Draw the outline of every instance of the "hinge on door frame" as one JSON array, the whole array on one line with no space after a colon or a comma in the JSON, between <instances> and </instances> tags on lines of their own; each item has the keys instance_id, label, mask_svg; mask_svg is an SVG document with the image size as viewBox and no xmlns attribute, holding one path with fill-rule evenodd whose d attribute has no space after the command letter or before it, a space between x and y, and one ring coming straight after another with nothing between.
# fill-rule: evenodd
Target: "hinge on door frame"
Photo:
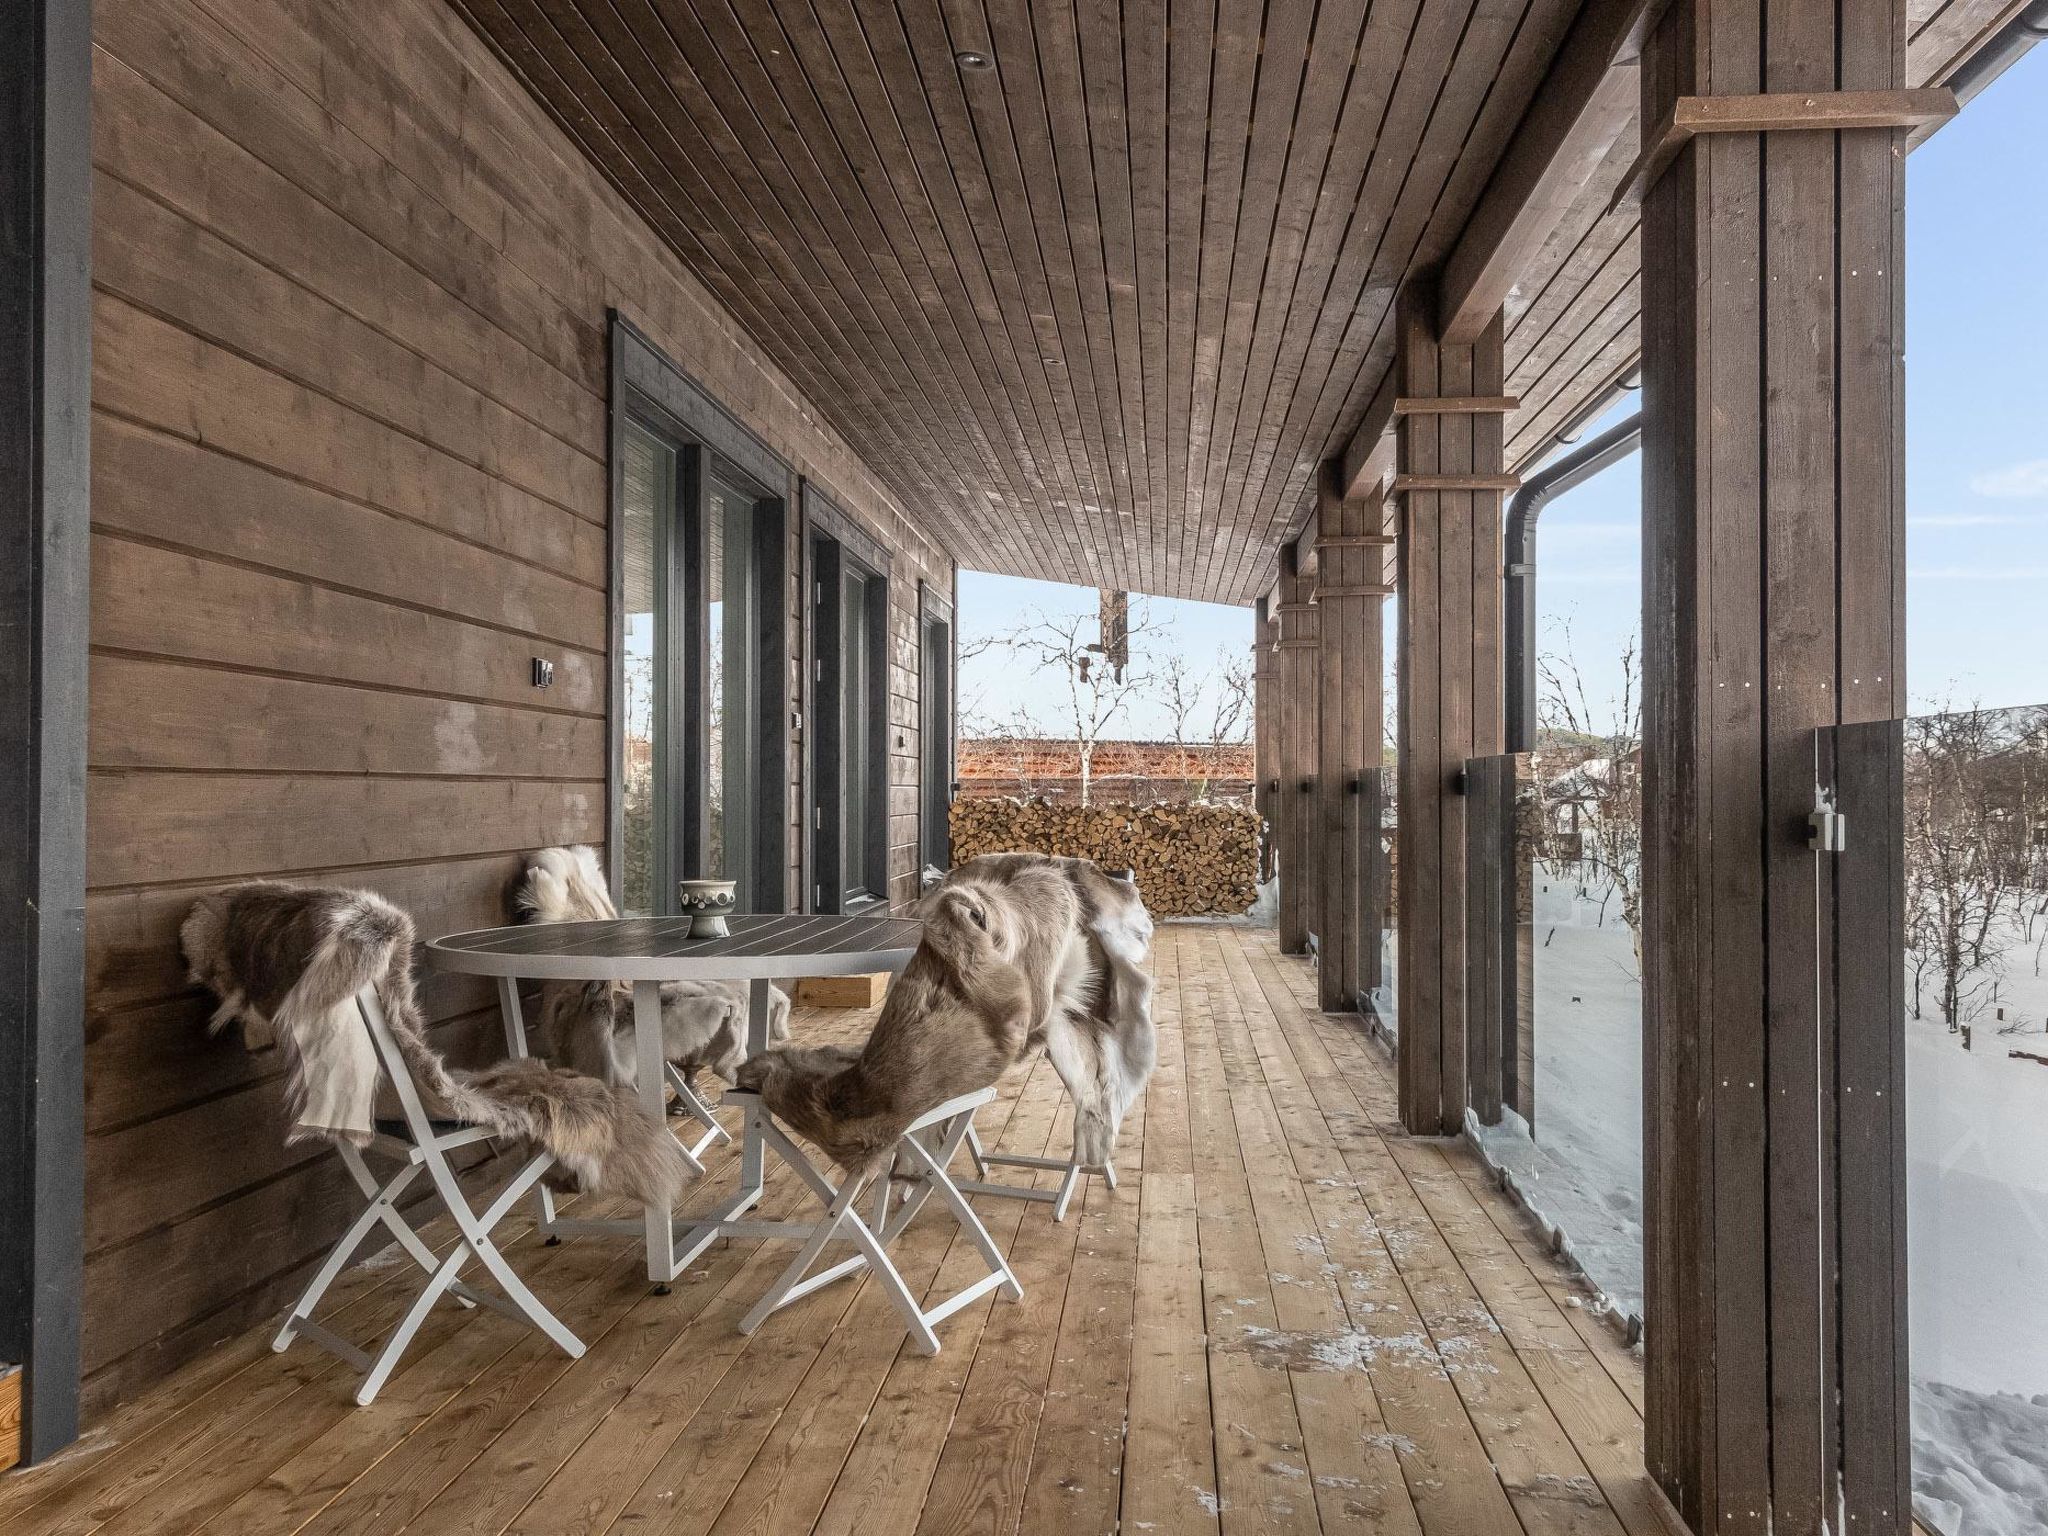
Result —
<instances>
[{"instance_id":1,"label":"hinge on door frame","mask_svg":"<svg viewBox=\"0 0 2048 1536\"><path fill-rule=\"evenodd\" d=\"M1839 809L1832 791L1817 785L1815 789L1815 806L1808 819L1807 846L1816 852L1838 854L1846 849L1846 816Z\"/></svg>"}]
</instances>

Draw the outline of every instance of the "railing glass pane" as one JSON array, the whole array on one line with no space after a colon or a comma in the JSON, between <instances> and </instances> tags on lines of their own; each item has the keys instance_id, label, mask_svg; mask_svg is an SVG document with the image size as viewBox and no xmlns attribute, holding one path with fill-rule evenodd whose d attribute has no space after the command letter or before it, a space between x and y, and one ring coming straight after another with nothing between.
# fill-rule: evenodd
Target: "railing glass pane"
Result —
<instances>
[{"instance_id":1,"label":"railing glass pane","mask_svg":"<svg viewBox=\"0 0 2048 1536\"><path fill-rule=\"evenodd\" d=\"M1475 1043L1467 1054L1478 1076L1469 1084L1474 1137L1612 1306L1638 1327L1642 1310L1642 998L1639 944L1640 840L1640 757L1632 750L1606 754L1579 746L1477 760L1467 765L1468 983Z\"/></svg>"},{"instance_id":2,"label":"railing glass pane","mask_svg":"<svg viewBox=\"0 0 2048 1536\"><path fill-rule=\"evenodd\" d=\"M1906 1247L1914 1502L1921 1522L1947 1536L2001 1536L2048 1531L2048 706L1934 715L1822 733L1823 764L1831 758L1846 823L1844 863L1875 844L1895 847L1887 874L1900 918L1881 942L1904 945L1901 989L1907 1190ZM1847 1014L1840 1028L1845 1053L1859 1039ZM1849 967L1858 933L1845 928L1842 964ZM1852 1047L1896 1051L1897 1036Z\"/></svg>"}]
</instances>

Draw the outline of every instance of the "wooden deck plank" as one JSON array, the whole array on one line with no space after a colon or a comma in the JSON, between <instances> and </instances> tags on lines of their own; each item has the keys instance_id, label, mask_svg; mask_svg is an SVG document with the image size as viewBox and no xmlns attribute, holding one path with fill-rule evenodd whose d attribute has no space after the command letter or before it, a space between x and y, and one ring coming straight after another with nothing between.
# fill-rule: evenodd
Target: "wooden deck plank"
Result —
<instances>
[{"instance_id":1,"label":"wooden deck plank","mask_svg":"<svg viewBox=\"0 0 2048 1536\"><path fill-rule=\"evenodd\" d=\"M1262 929L1168 923L1155 945L1159 1069L1124 1129L1119 1190L1092 1180L1063 1225L1041 1204L976 1201L1027 1288L1023 1304L984 1300L947 1321L938 1358L912 1354L878 1289L864 1281L826 1290L741 1337L736 1320L787 1256L784 1244L726 1243L705 1254L669 1298L648 1294L631 1245L592 1241L542 1248L520 1221L513 1260L592 1347L575 1363L497 1319L441 1312L372 1410L349 1407L347 1370L307 1347L272 1357L253 1334L224 1346L109 1422L112 1449L42 1472L0 1478L0 1519L29 1536L160 1531L343 1533L794 1532L945 1531L1384 1532L1391 1536L1662 1536L1664 1515L1642 1464L1641 1365L1467 1148L1399 1132L1391 1060L1345 1016L1319 1013L1314 972ZM1029 1152L1065 1146L1073 1110L1043 1061L1011 1080L983 1126L989 1142ZM923 1217L903 1237L897 1254L912 1287L938 1295L973 1277L972 1253L948 1220ZM386 1265L344 1277L348 1330L366 1334L396 1313L406 1272ZM805 1038L854 1037L866 1016L798 1014ZM772 1165L769 1207L795 1209L795 1181Z\"/></svg>"}]
</instances>

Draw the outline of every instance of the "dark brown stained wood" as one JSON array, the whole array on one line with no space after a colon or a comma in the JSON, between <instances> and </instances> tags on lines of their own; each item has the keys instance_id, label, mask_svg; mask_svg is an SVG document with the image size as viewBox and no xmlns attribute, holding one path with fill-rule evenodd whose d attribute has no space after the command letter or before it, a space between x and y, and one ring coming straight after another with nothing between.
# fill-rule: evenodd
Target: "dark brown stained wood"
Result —
<instances>
[{"instance_id":1,"label":"dark brown stained wood","mask_svg":"<svg viewBox=\"0 0 2048 1536\"><path fill-rule=\"evenodd\" d=\"M915 897L919 744L916 586L950 582L950 561L839 435L808 390L769 361L758 338L824 323L810 302L706 288L669 242L744 240L733 170L705 155L682 172L720 190L712 218L655 229L586 159L459 16L429 0L347 9L301 0L251 7L136 0L94 12L94 517L85 1025L88 1205L99 1212L87 1280L88 1403L111 1405L232 1329L271 1313L345 1217L334 1167L281 1141L275 1062L204 1034L211 1005L186 980L176 932L193 899L243 877L270 877L372 888L412 912L422 935L503 923L524 850L606 836L609 312L616 306L793 475L818 478L894 564L888 623L886 840L892 903ZM916 301L923 317L891 361L890 385L953 390L935 360L974 353L981 327L973 297L932 277L945 232L846 203L844 164L883 164L870 150L804 161L779 120L763 119L798 165L774 185L864 244L838 266L763 268L893 308ZM488 982L432 975L420 990L438 1044L467 1064L503 1048ZM784 626L787 673L762 685L793 719L804 669L796 518L789 519L781 586L763 593L764 623ZM873 307L827 366L876 361ZM977 449L977 484L999 484L1002 455ZM993 373L965 381L984 402L1009 395ZM801 890L800 841L772 853ZM533 658L554 662L552 687L532 686ZM764 102L761 73L731 76Z\"/></svg>"},{"instance_id":2,"label":"dark brown stained wood","mask_svg":"<svg viewBox=\"0 0 2048 1536\"><path fill-rule=\"evenodd\" d=\"M779 0L698 9L664 0L462 0L458 7L579 145L791 376L810 384L833 423L905 500L930 507L967 563L993 570L1227 601L1249 601L1312 488L1315 464L1342 451L1386 370L1389 296L1417 263L1445 255L1488 181L1563 39L1574 9L1566 0L1394 0L1393 4L1223 1L1170 12L1162 0L1116 8L935 1L814 8ZM995 67L963 71L954 54L984 51Z\"/></svg>"},{"instance_id":3,"label":"dark brown stained wood","mask_svg":"<svg viewBox=\"0 0 2048 1536\"><path fill-rule=\"evenodd\" d=\"M1892 982L1853 975L1899 941L1884 793L1895 793L1896 757L1852 768L1872 839L1855 892L1844 887L1858 867L1806 848L1802 821L1836 753L1814 734L1848 718L1879 719L1899 709L1902 145L1896 132L1767 124L1759 132L1701 134L1685 144L1643 201L1645 352L1645 607L1658 621L1646 650L1646 1114L1647 1314L1675 1321L1648 1350L1650 1470L1695 1529L1734 1530L1852 1528L1903 1529L1907 1451L1900 1347L1902 1176L1892 1110L1854 1102L1892 1080L1902 1015ZM1893 4L1704 7L1678 0L1645 50L1644 117L1659 121L1679 98L1898 90L1904 16Z\"/></svg>"},{"instance_id":4,"label":"dark brown stained wood","mask_svg":"<svg viewBox=\"0 0 2048 1536\"><path fill-rule=\"evenodd\" d=\"M1602 0L1581 9L1477 207L1443 266L1437 327L1446 340L1462 344L1473 342L1506 300L1539 249L1599 168L1635 115L1640 91L1630 58L1647 14L1655 8L1648 0Z\"/></svg>"},{"instance_id":5,"label":"dark brown stained wood","mask_svg":"<svg viewBox=\"0 0 2048 1536\"><path fill-rule=\"evenodd\" d=\"M1341 460L1326 462L1318 508L1318 544L1325 552L1316 588L1320 649L1318 844L1322 885L1318 980L1319 1002L1325 1011L1358 1011L1362 995L1374 984L1379 935L1370 892L1377 888L1378 837L1376 779L1384 743L1384 599L1393 589L1383 581L1386 537L1375 532L1386 514L1382 500L1349 501L1340 494Z\"/></svg>"},{"instance_id":6,"label":"dark brown stained wood","mask_svg":"<svg viewBox=\"0 0 2048 1536\"><path fill-rule=\"evenodd\" d=\"M1263 830L1259 860L1260 883L1272 880L1277 861L1280 821L1277 803L1279 784L1279 667L1276 648L1280 630L1271 597L1262 596L1256 600L1253 631L1254 703L1253 739L1254 751L1254 805L1260 817Z\"/></svg>"},{"instance_id":7,"label":"dark brown stained wood","mask_svg":"<svg viewBox=\"0 0 2048 1536\"><path fill-rule=\"evenodd\" d=\"M1277 698L1279 730L1274 811L1278 830L1279 928L1283 953L1304 953L1319 930L1323 894L1318 871L1323 854L1317 786L1321 764L1319 736L1321 612L1309 599L1309 584L1283 549L1280 576L1281 601L1277 606Z\"/></svg>"},{"instance_id":8,"label":"dark brown stained wood","mask_svg":"<svg viewBox=\"0 0 2048 1536\"><path fill-rule=\"evenodd\" d=\"M1509 377L1524 405L1510 422L1509 468L1524 469L1549 446L1556 433L1597 403L1617 378L1634 370L1642 348L1639 302L1609 302L1640 279L1637 221L1633 206L1606 211L1636 158L1637 123L1632 118L1586 187L1521 273L1507 303ZM1910 0L1904 86L1918 90L1941 85L2019 9L2019 0ZM1570 308L1580 319L1560 336L1551 329L1558 316Z\"/></svg>"},{"instance_id":9,"label":"dark brown stained wood","mask_svg":"<svg viewBox=\"0 0 2048 1536\"><path fill-rule=\"evenodd\" d=\"M1393 409L1395 415L1504 414L1519 409L1520 401L1511 395L1486 397L1455 397L1431 399L1396 397Z\"/></svg>"},{"instance_id":10,"label":"dark brown stained wood","mask_svg":"<svg viewBox=\"0 0 2048 1536\"><path fill-rule=\"evenodd\" d=\"M1501 513L1499 489L1503 417L1488 415L1407 415L1398 419L1398 485L1414 485L1401 500L1399 877L1401 1114L1415 1133L1455 1134L1464 1123L1469 1017L1465 900L1466 816L1460 785L1467 761L1499 753L1503 728L1500 615ZM1498 394L1502 387L1501 324L1497 317L1473 346L1444 346L1434 337L1435 292L1419 283L1401 300L1399 392L1414 397Z\"/></svg>"},{"instance_id":11,"label":"dark brown stained wood","mask_svg":"<svg viewBox=\"0 0 2048 1536\"><path fill-rule=\"evenodd\" d=\"M1954 93L1942 88L1890 91L1796 91L1679 98L1646 138L1637 159L1614 196L1614 207L1640 201L1644 188L1661 174L1687 139L1696 134L1903 128L1924 130L1952 118L1958 109Z\"/></svg>"}]
</instances>

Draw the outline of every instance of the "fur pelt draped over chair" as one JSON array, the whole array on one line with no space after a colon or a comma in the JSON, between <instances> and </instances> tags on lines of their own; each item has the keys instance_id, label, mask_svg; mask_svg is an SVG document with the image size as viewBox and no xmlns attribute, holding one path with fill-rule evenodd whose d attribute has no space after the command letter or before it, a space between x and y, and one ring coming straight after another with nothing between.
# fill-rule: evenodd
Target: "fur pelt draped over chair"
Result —
<instances>
[{"instance_id":1,"label":"fur pelt draped over chair","mask_svg":"<svg viewBox=\"0 0 2048 1536\"><path fill-rule=\"evenodd\" d=\"M248 1049L278 1048L284 1058L292 1140L316 1137L362 1146L372 1141L380 1067L355 1001L362 989L373 987L412 1079L433 1115L479 1127L549 1154L586 1191L670 1206L688 1173L680 1149L666 1128L650 1119L631 1092L587 1075L528 1060L508 1061L475 1072L451 1071L427 1043L411 977L413 925L405 913L372 892L254 882L204 897L191 908L180 933L191 976L221 999L210 1026L215 1032L237 1022Z\"/></svg>"},{"instance_id":2,"label":"fur pelt draped over chair","mask_svg":"<svg viewBox=\"0 0 2048 1536\"><path fill-rule=\"evenodd\" d=\"M1034 1006L1024 973L1003 957L1009 916L969 891L942 891L928 904L921 944L885 998L877 1024L862 1047L782 1047L752 1059L739 1068L738 1088L759 1093L768 1111L828 1154L848 1175L871 1175L890 1162L908 1127L939 1105L993 1085L1024 1052Z\"/></svg>"},{"instance_id":3,"label":"fur pelt draped over chair","mask_svg":"<svg viewBox=\"0 0 2048 1536\"><path fill-rule=\"evenodd\" d=\"M624 982L549 982L542 987L541 1046L553 1062L628 1086L635 1080L632 988ZM730 1083L745 1055L747 992L739 984L716 981L678 981L661 985L665 1059L685 1073L701 1065ZM514 899L515 916L526 922L603 921L618 917L594 850L586 846L548 848L531 854ZM776 1043L789 1038L790 999L780 988L770 988L769 1040Z\"/></svg>"},{"instance_id":4,"label":"fur pelt draped over chair","mask_svg":"<svg viewBox=\"0 0 2048 1536\"><path fill-rule=\"evenodd\" d=\"M923 899L926 908L962 895L990 911L1000 934L997 950L1024 978L1031 998L1030 1046L1041 1045L1076 1105L1073 1165L1086 1168L1110 1169L1121 1121L1148 1080L1156 1061L1156 1033L1151 1014L1152 979L1146 968L1154 925L1132 880L1110 876L1092 861L1033 853L1004 853L979 856L950 871Z\"/></svg>"}]
</instances>

